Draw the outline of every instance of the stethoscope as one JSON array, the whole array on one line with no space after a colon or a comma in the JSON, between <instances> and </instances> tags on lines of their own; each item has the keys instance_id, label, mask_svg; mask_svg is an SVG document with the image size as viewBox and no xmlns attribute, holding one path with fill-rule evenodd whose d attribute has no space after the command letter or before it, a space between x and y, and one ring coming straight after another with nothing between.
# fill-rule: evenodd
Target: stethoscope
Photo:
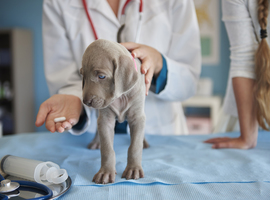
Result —
<instances>
[{"instance_id":1,"label":"stethoscope","mask_svg":"<svg viewBox=\"0 0 270 200\"><path fill-rule=\"evenodd\" d=\"M121 42L120 35L121 37L121 32L122 32L125 26L125 17L126 17L125 13L125 9L127 5L131 0L127 0L124 5L122 9L120 22L121 24L121 25L118 31L117 36L117 41L120 42ZM141 30L142 18L143 2L144 1L140 0L139 13L139 20L137 28L137 30L135 38L135 42L138 43L140 35ZM96 41L98 38L97 33L89 13L87 5L86 0L82 0L82 1L86 14L91 26L95 39Z\"/></svg>"},{"instance_id":2,"label":"stethoscope","mask_svg":"<svg viewBox=\"0 0 270 200\"><path fill-rule=\"evenodd\" d=\"M30 199L32 200L45 200L50 199L53 195L53 193L51 189L50 189L46 186L42 184L36 183L36 182L16 180L17 181L11 181L8 179L4 179L2 175L0 173L0 183L1 181L0 190L0 200L8 200L9 198L18 196L20 193L18 189L21 187L26 188L30 188L35 189L35 188L44 192L47 195L43 196Z\"/></svg>"}]
</instances>

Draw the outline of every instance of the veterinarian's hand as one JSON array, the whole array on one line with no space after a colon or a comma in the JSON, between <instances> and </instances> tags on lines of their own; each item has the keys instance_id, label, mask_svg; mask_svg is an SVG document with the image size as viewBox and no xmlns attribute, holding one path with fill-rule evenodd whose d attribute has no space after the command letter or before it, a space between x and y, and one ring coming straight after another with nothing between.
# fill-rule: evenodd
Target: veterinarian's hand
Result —
<instances>
[{"instance_id":1,"label":"veterinarian's hand","mask_svg":"<svg viewBox=\"0 0 270 200\"><path fill-rule=\"evenodd\" d=\"M148 92L151 85L151 83L153 76L157 78L162 68L163 64L162 57L160 53L155 49L149 46L130 42L126 43L120 43L129 50L132 54L134 58L137 58L141 60L142 64L141 69L141 73L146 75L145 76L146 90L146 95L148 95Z\"/></svg>"},{"instance_id":2,"label":"veterinarian's hand","mask_svg":"<svg viewBox=\"0 0 270 200\"><path fill-rule=\"evenodd\" d=\"M51 132L63 132L72 128L72 126L76 124L78 122L81 112L82 108L82 104L80 98L76 97L78 96L59 94L56 94L51 97L41 104L36 119L36 123L35 123L37 127L41 126L45 123L46 128ZM66 117L66 121L54 123L54 119L59 117Z\"/></svg>"},{"instance_id":3,"label":"veterinarian's hand","mask_svg":"<svg viewBox=\"0 0 270 200\"><path fill-rule=\"evenodd\" d=\"M242 137L241 136L237 138L223 137L214 138L204 141L206 143L211 143L213 144L212 148L216 149L225 148L229 148L244 149L248 149L253 148L256 146L257 142L257 134L254 138L253 136L247 139L245 139Z\"/></svg>"}]
</instances>

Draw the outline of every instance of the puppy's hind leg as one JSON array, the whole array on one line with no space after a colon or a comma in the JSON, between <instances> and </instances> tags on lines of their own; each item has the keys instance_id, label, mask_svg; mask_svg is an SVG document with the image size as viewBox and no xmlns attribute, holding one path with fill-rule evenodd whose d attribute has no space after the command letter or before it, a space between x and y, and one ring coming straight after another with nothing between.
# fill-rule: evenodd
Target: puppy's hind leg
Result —
<instances>
[{"instance_id":1,"label":"puppy's hind leg","mask_svg":"<svg viewBox=\"0 0 270 200\"><path fill-rule=\"evenodd\" d=\"M150 146L146 139L144 137L143 144L143 148L145 149L150 147Z\"/></svg>"},{"instance_id":2,"label":"puppy's hind leg","mask_svg":"<svg viewBox=\"0 0 270 200\"><path fill-rule=\"evenodd\" d=\"M94 138L91 142L91 143L88 144L88 149L92 149L92 150L96 149L100 149L100 138L99 137L98 132L97 130Z\"/></svg>"}]
</instances>

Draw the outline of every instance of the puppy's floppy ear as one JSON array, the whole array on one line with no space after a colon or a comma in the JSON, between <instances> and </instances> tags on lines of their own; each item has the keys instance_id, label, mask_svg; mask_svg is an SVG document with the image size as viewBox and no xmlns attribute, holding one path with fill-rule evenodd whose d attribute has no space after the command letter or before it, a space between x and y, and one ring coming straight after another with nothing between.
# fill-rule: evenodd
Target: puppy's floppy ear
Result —
<instances>
[{"instance_id":1,"label":"puppy's floppy ear","mask_svg":"<svg viewBox=\"0 0 270 200\"><path fill-rule=\"evenodd\" d=\"M118 97L132 88L135 84L138 79L139 75L135 67L134 62L129 56L125 55L120 55L118 61L114 62L114 72L115 92L115 96Z\"/></svg>"}]
</instances>

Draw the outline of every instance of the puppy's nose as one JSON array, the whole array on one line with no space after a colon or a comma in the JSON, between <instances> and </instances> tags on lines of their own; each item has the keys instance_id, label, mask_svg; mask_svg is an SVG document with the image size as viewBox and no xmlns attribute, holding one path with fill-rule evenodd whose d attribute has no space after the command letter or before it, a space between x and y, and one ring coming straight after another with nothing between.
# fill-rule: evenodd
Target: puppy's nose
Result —
<instances>
[{"instance_id":1,"label":"puppy's nose","mask_svg":"<svg viewBox=\"0 0 270 200\"><path fill-rule=\"evenodd\" d=\"M92 106L92 101L94 100L90 99L91 100L87 99L83 99L83 103L88 106L90 106L88 107Z\"/></svg>"}]
</instances>

